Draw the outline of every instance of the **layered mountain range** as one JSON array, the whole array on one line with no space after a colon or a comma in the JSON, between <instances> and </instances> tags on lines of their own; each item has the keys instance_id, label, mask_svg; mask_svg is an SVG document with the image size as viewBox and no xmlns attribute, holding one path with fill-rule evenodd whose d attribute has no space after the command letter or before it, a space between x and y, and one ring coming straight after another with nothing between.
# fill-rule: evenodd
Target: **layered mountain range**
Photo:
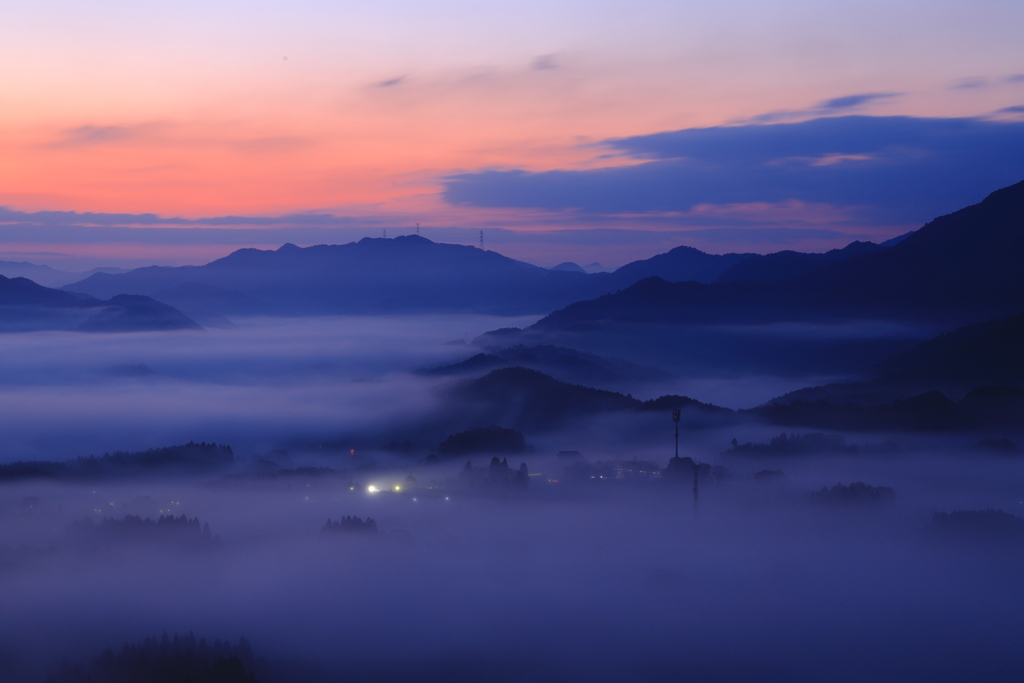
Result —
<instances>
[{"instance_id":1,"label":"layered mountain range","mask_svg":"<svg viewBox=\"0 0 1024 683\"><path fill-rule=\"evenodd\" d=\"M59 329L89 332L115 332L202 329L198 324L173 307L145 296L117 294L105 300L45 287L25 278L8 278L0 275L0 331L20 331L44 329Z\"/></svg>"},{"instance_id":2,"label":"layered mountain range","mask_svg":"<svg viewBox=\"0 0 1024 683\"><path fill-rule=\"evenodd\" d=\"M1024 182L994 192L982 202L934 220L890 248L870 249L795 277L755 282L737 277L710 284L693 281L672 282L660 277L646 278L621 291L573 304L546 316L532 328L539 332L610 323L721 323L744 324L790 321L831 321L851 319L918 321L947 326L975 322L1024 310L1024 268L1019 267L1024 257ZM756 271L756 260L748 267Z\"/></svg>"},{"instance_id":3,"label":"layered mountain range","mask_svg":"<svg viewBox=\"0 0 1024 683\"><path fill-rule=\"evenodd\" d=\"M607 272L589 273L577 267L542 268L473 247L435 242L412 235L389 239L369 238L343 245L321 245L301 248L289 243L275 250L242 249L203 266L147 267L120 274L97 273L64 288L102 298L124 293L150 296L174 306L201 320L204 315L293 315L452 312L500 314L543 314L580 300L622 290L645 278L711 283L723 277L752 277L760 280L784 279L790 271L801 273L883 246L860 242L826 254L798 254L792 251L774 255L738 254L713 255L685 246ZM746 276L733 270L747 261L758 263Z\"/></svg>"}]
</instances>

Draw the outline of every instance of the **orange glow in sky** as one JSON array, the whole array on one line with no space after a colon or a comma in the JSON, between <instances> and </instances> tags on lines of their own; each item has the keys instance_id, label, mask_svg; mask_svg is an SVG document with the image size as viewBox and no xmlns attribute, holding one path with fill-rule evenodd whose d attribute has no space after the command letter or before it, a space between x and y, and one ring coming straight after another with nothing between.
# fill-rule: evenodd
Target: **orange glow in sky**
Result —
<instances>
[{"instance_id":1,"label":"orange glow in sky","mask_svg":"<svg viewBox=\"0 0 1024 683\"><path fill-rule=\"evenodd\" d=\"M155 213L166 216L265 215L312 211L469 227L489 213L445 204L439 193L445 175L482 169L572 169L631 163L596 144L605 139L736 122L768 112L806 108L826 99L862 92L900 93L900 97L875 102L859 113L929 116L974 116L1024 101L1024 87L1005 80L1024 68L1018 39L1024 16L1020 3L981 2L966 19L961 2L916 2L762 3L734 0L713 6L663 1L520 3L419 2L329 3L324 1L147 5L110 0L87 4L48 0L7 10L0 31L0 58L6 66L0 108L0 205L14 209ZM546 222L526 212L509 226L536 229ZM957 87L973 78L985 86Z\"/></svg>"}]
</instances>

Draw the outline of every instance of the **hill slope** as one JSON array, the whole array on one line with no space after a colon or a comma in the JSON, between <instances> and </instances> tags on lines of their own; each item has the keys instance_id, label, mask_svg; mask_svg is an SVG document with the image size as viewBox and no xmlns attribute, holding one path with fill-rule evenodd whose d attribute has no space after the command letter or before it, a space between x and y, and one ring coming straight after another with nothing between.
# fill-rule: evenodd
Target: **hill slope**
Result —
<instances>
[{"instance_id":1,"label":"hill slope","mask_svg":"<svg viewBox=\"0 0 1024 683\"><path fill-rule=\"evenodd\" d=\"M783 281L811 273L832 264L863 254L879 251L886 247L869 242L854 241L842 249L836 249L823 253L804 253L792 251L783 251L761 256L755 256L741 261L724 272L714 282L718 283L744 281L749 282L772 282Z\"/></svg>"},{"instance_id":2,"label":"hill slope","mask_svg":"<svg viewBox=\"0 0 1024 683\"><path fill-rule=\"evenodd\" d=\"M7 278L0 275L0 331L21 331L47 329L61 329L94 332L115 332L193 329L202 329L199 325L174 308L144 296L115 295L107 301L44 287L24 278Z\"/></svg>"},{"instance_id":3,"label":"hill slope","mask_svg":"<svg viewBox=\"0 0 1024 683\"><path fill-rule=\"evenodd\" d=\"M909 397L926 391L937 390L960 396L979 386L1024 386L1024 312L1009 317L962 327L925 342L910 351L893 357L876 365L873 369L878 375L866 381L826 385L798 390L775 399L772 403L788 403L799 401L851 402L865 404L876 404Z\"/></svg>"},{"instance_id":4,"label":"hill slope","mask_svg":"<svg viewBox=\"0 0 1024 683\"><path fill-rule=\"evenodd\" d=\"M64 289L104 298L120 293L148 295L194 313L238 314L360 314L455 311L506 314L545 313L577 301L620 290L652 275L671 281L711 282L733 267L755 256L751 254L711 255L685 245L648 259L632 262L611 273L587 273L577 267L541 268L469 246L435 243L416 235L389 239L368 238L346 245L323 245L301 248L287 244L276 250L243 249L203 266L148 267L121 274L98 273Z\"/></svg>"},{"instance_id":5,"label":"hill slope","mask_svg":"<svg viewBox=\"0 0 1024 683\"><path fill-rule=\"evenodd\" d=\"M645 402L624 394L562 382L535 370L519 367L508 367L495 370L455 390L453 397L482 424L502 424L529 431L544 431L562 427L574 420L614 412L657 411L669 412L674 408L684 408L687 422L720 422L731 418L733 411L679 396L665 396Z\"/></svg>"},{"instance_id":6,"label":"hill slope","mask_svg":"<svg viewBox=\"0 0 1024 683\"><path fill-rule=\"evenodd\" d=\"M537 330L563 329L603 321L638 322L725 322L740 323L861 318L915 320L946 324L961 324L1024 310L1024 214L1024 182L992 193L983 202L936 219L890 248L857 256L787 281L761 283L733 282L705 285L693 282L673 283L651 277L615 294L573 304L546 317L534 326Z\"/></svg>"}]
</instances>

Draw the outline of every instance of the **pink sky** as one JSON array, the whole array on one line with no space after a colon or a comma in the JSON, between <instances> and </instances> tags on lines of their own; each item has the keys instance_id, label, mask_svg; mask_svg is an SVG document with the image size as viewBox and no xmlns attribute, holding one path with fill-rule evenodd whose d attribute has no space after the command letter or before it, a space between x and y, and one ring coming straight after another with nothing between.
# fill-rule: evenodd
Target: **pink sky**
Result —
<instances>
[{"instance_id":1,"label":"pink sky","mask_svg":"<svg viewBox=\"0 0 1024 683\"><path fill-rule=\"evenodd\" d=\"M631 163L589 143L611 138L733 122L773 111L806 109L823 100L861 92L905 93L900 97L876 102L858 113L972 117L1024 102L1024 85L1006 78L1024 71L1024 5L1017 2L724 2L713 5L672 2L382 2L378 3L288 2L181 2L161 6L110 0L88 4L51 0L7 8L0 31L0 59L6 64L0 103L0 205L13 209L154 213L166 216L270 215L312 211L359 217L398 224L543 230L560 224L560 216L534 211L486 211L445 205L439 194L441 177L486 168L567 169ZM164 252L163 261L204 259L210 250L196 248L192 257ZM828 224L816 208L792 220ZM158 247L136 247L133 255L160 258ZM0 252L40 250L27 243ZM779 214L779 207L765 208L769 223Z\"/></svg>"}]
</instances>

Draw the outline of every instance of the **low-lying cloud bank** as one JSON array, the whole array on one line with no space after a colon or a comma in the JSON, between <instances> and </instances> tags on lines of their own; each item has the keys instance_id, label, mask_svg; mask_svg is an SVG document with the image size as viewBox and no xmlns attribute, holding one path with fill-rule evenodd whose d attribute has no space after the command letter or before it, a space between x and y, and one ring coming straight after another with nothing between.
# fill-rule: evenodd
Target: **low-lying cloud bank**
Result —
<instances>
[{"instance_id":1,"label":"low-lying cloud bank","mask_svg":"<svg viewBox=\"0 0 1024 683\"><path fill-rule=\"evenodd\" d=\"M934 449L906 458L850 457L721 460L731 471L702 487L699 515L694 513L690 482L650 479L643 463L653 452L631 462L594 451L569 460L542 455L508 456L512 470L525 460L531 473L527 487L497 488L467 482L461 461L378 470L351 468L334 476L294 475L64 484L26 483L0 486L0 593L6 612L0 631L0 664L13 680L39 680L64 657L84 662L104 649L166 632L226 639L249 638L254 652L294 673L275 680L542 681L678 680L682 675L715 681L763 679L928 680L1013 680L1023 674L1017 653L1022 632L1017 574L1022 539L1012 534L946 535L932 525L933 512L998 508L1020 514L1011 480L1020 476L1020 462L1003 459L972 461ZM355 533L325 522L355 515L362 521ZM577 477L582 460L611 479ZM752 476L765 468L785 470L776 477ZM687 454L716 458L687 446Z\"/></svg>"}]
</instances>

